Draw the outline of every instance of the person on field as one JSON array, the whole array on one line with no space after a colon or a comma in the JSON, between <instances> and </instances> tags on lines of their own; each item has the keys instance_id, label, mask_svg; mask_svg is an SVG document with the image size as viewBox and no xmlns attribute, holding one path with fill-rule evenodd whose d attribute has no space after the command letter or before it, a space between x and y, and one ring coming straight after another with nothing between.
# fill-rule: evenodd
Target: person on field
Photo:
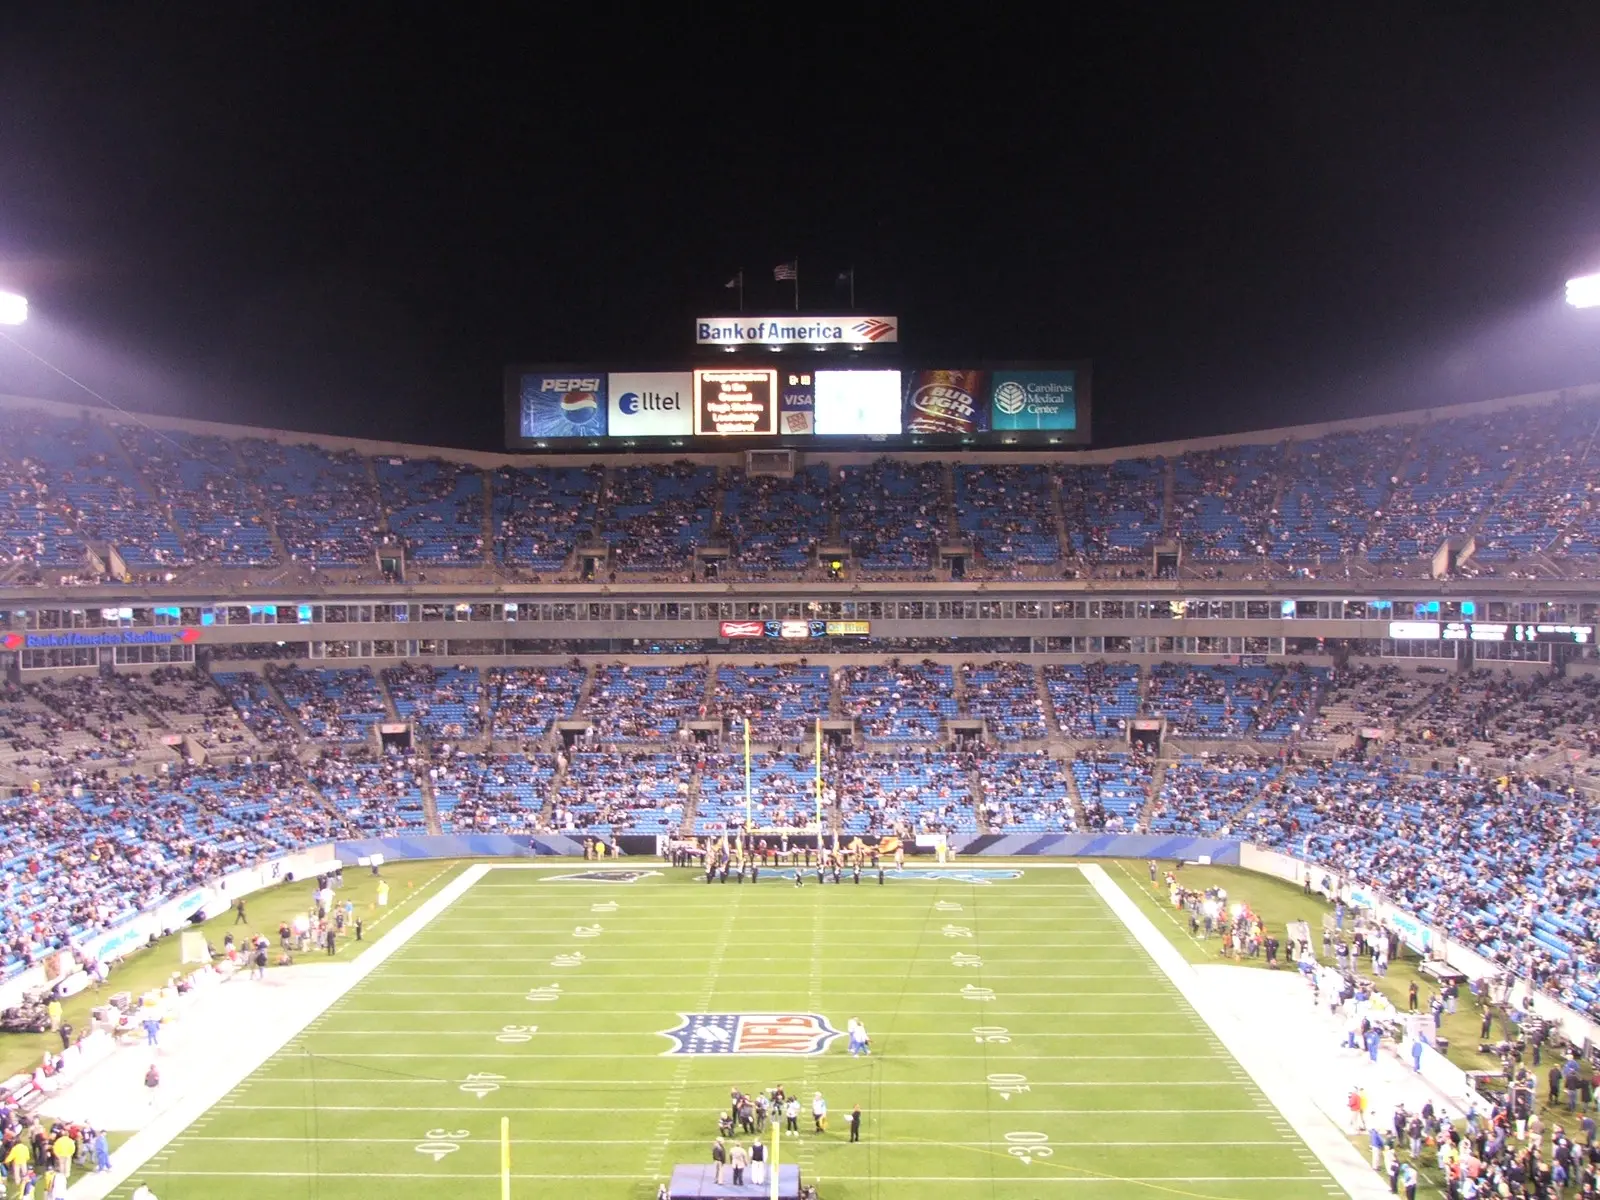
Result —
<instances>
[{"instance_id":1,"label":"person on field","mask_svg":"<svg viewBox=\"0 0 1600 1200\"><path fill-rule=\"evenodd\" d=\"M860 1104L855 1104L852 1110L849 1126L849 1141L853 1143L859 1142L860 1138L861 1114Z\"/></svg>"},{"instance_id":2,"label":"person on field","mask_svg":"<svg viewBox=\"0 0 1600 1200\"><path fill-rule=\"evenodd\" d=\"M814 1123L814 1133L826 1132L827 1105L822 1093L817 1091L812 1102L812 1112Z\"/></svg>"},{"instance_id":3,"label":"person on field","mask_svg":"<svg viewBox=\"0 0 1600 1200\"><path fill-rule=\"evenodd\" d=\"M714 1168L714 1182L720 1186L723 1181L724 1170L727 1160L727 1151L722 1138L717 1136L712 1145L711 1155Z\"/></svg>"},{"instance_id":4,"label":"person on field","mask_svg":"<svg viewBox=\"0 0 1600 1200\"><path fill-rule=\"evenodd\" d=\"M800 1103L797 1097L790 1097L787 1101L784 1112L785 1118L785 1132L798 1134L798 1118L800 1114Z\"/></svg>"}]
</instances>

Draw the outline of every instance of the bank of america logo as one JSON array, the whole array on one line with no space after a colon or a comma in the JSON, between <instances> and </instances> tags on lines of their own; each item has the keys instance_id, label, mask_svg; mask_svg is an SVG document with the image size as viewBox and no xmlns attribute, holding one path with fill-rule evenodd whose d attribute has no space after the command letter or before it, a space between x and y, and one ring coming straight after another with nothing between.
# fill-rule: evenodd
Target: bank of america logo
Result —
<instances>
[{"instance_id":1,"label":"bank of america logo","mask_svg":"<svg viewBox=\"0 0 1600 1200\"><path fill-rule=\"evenodd\" d=\"M866 319L852 326L852 331L868 342L875 342L879 341L895 332L895 326L893 322L876 319Z\"/></svg>"},{"instance_id":2,"label":"bank of america logo","mask_svg":"<svg viewBox=\"0 0 1600 1200\"><path fill-rule=\"evenodd\" d=\"M683 1024L662 1033L674 1041L674 1047L663 1053L671 1055L807 1056L821 1054L840 1033L817 1013L682 1013Z\"/></svg>"}]
</instances>

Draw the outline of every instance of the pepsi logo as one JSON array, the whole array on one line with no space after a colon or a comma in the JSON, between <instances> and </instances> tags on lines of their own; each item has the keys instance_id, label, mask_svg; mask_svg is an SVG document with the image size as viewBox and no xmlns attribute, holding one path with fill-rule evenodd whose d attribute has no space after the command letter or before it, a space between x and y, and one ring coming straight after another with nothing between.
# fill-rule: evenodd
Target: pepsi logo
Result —
<instances>
[{"instance_id":1,"label":"pepsi logo","mask_svg":"<svg viewBox=\"0 0 1600 1200\"><path fill-rule=\"evenodd\" d=\"M599 411L599 403L595 393L588 391L572 391L564 395L560 403L561 412L571 423L580 425L592 423L597 418Z\"/></svg>"}]
</instances>

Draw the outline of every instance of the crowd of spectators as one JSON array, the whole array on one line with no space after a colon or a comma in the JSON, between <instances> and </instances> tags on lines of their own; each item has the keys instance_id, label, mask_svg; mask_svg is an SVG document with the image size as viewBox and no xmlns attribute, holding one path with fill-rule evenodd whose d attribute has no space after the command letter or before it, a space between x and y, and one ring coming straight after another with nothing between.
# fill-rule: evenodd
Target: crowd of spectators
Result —
<instances>
[{"instance_id":1,"label":"crowd of spectators","mask_svg":"<svg viewBox=\"0 0 1600 1200\"><path fill-rule=\"evenodd\" d=\"M556 757L546 754L481 754L442 751L433 755L428 774L441 829L444 833L521 833L531 831L548 804L557 765Z\"/></svg>"},{"instance_id":2,"label":"crowd of spectators","mask_svg":"<svg viewBox=\"0 0 1600 1200\"><path fill-rule=\"evenodd\" d=\"M1044 704L1039 694L1037 677L1031 665L1000 660L981 665L966 663L961 666L965 708L968 715L984 720L989 735L999 742L1036 741L1047 737Z\"/></svg>"},{"instance_id":3,"label":"crowd of spectators","mask_svg":"<svg viewBox=\"0 0 1600 1200\"><path fill-rule=\"evenodd\" d=\"M488 671L489 706L493 724L492 735L497 740L534 740L547 735L556 721L573 718L589 668L579 665L542 667L496 667Z\"/></svg>"},{"instance_id":4,"label":"crowd of spectators","mask_svg":"<svg viewBox=\"0 0 1600 1200\"><path fill-rule=\"evenodd\" d=\"M957 529L972 541L977 554L989 565L1001 567L1054 564L1060 557L1060 543L1049 468L1039 465L958 464L954 469L954 492Z\"/></svg>"},{"instance_id":5,"label":"crowd of spectators","mask_svg":"<svg viewBox=\"0 0 1600 1200\"><path fill-rule=\"evenodd\" d=\"M1116 738L1125 734L1128 721L1138 713L1140 673L1136 666L1098 661L1085 664L1050 664L1045 669L1045 681L1060 732L1070 737L1088 739Z\"/></svg>"},{"instance_id":6,"label":"crowd of spectators","mask_svg":"<svg viewBox=\"0 0 1600 1200\"><path fill-rule=\"evenodd\" d=\"M777 571L796 573L809 566L813 549L827 537L829 513L829 468L820 464L797 470L792 477L735 475L724 490L721 511L721 529L731 543L730 550L741 572L759 577Z\"/></svg>"},{"instance_id":7,"label":"crowd of spectators","mask_svg":"<svg viewBox=\"0 0 1600 1200\"><path fill-rule=\"evenodd\" d=\"M493 514L496 559L505 565L547 574L561 572L580 542L592 534L597 517L603 470L596 467L499 467L493 475Z\"/></svg>"},{"instance_id":8,"label":"crowd of spectators","mask_svg":"<svg viewBox=\"0 0 1600 1200\"><path fill-rule=\"evenodd\" d=\"M979 756L978 768L983 794L982 808L988 829L997 833L1020 832L1072 833L1077 826L1064 762L1041 751L1029 754L1001 753Z\"/></svg>"},{"instance_id":9,"label":"crowd of spectators","mask_svg":"<svg viewBox=\"0 0 1600 1200\"><path fill-rule=\"evenodd\" d=\"M858 722L864 738L870 742L933 742L941 736L944 720L959 715L951 667L929 660L909 665L893 658L885 665L848 666L840 670L840 687L844 712Z\"/></svg>"},{"instance_id":10,"label":"crowd of spectators","mask_svg":"<svg viewBox=\"0 0 1600 1200\"><path fill-rule=\"evenodd\" d=\"M611 566L617 570L682 572L690 563L697 547L708 543L715 510L717 470L685 461L667 465L616 467L611 472L601 519L600 536L609 545Z\"/></svg>"},{"instance_id":11,"label":"crowd of spectators","mask_svg":"<svg viewBox=\"0 0 1600 1200\"><path fill-rule=\"evenodd\" d=\"M387 711L381 691L371 671L366 668L305 668L292 664L286 667L267 664L266 679L277 691L308 737L344 743L359 743L369 739L371 727L385 719Z\"/></svg>"},{"instance_id":12,"label":"crowd of spectators","mask_svg":"<svg viewBox=\"0 0 1600 1200\"><path fill-rule=\"evenodd\" d=\"M373 461L389 534L403 541L409 559L423 565L454 566L481 564L484 559L484 499L482 471L474 467L440 460L419 460L380 456Z\"/></svg>"},{"instance_id":13,"label":"crowd of spectators","mask_svg":"<svg viewBox=\"0 0 1600 1200\"><path fill-rule=\"evenodd\" d=\"M414 722L417 729L431 741L448 743L479 738L483 727L479 670L474 667L437 667L423 663L405 663L383 670L383 682L401 720Z\"/></svg>"},{"instance_id":14,"label":"crowd of spectators","mask_svg":"<svg viewBox=\"0 0 1600 1200\"><path fill-rule=\"evenodd\" d=\"M688 732L687 722L706 717L707 666L703 664L680 666L646 667L627 665L600 666L582 714L591 721L594 740L605 742L660 742Z\"/></svg>"},{"instance_id":15,"label":"crowd of spectators","mask_svg":"<svg viewBox=\"0 0 1600 1200\"><path fill-rule=\"evenodd\" d=\"M884 458L865 466L840 467L837 497L840 535L850 545L858 565L869 571L910 571L931 568L935 544L941 540L948 529L943 490L943 466L936 463L910 463Z\"/></svg>"},{"instance_id":16,"label":"crowd of spectators","mask_svg":"<svg viewBox=\"0 0 1600 1200\"><path fill-rule=\"evenodd\" d=\"M761 743L800 742L812 736L816 720L828 717L831 693L828 668L800 661L746 666L718 666L716 673L716 689L721 712L732 728L748 718L753 740Z\"/></svg>"}]
</instances>

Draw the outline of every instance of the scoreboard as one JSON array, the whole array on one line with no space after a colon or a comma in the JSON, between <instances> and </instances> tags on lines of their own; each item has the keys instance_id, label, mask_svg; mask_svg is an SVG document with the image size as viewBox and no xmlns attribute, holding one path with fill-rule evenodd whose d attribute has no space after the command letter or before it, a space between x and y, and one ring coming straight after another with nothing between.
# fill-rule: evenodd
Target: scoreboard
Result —
<instances>
[{"instance_id":1,"label":"scoreboard","mask_svg":"<svg viewBox=\"0 0 1600 1200\"><path fill-rule=\"evenodd\" d=\"M714 363L704 358L679 367L563 365L509 368L506 377L507 448L524 450L725 448L779 445L817 449L866 443L883 449L940 446L1082 446L1090 441L1090 374L1087 362L941 367L890 365L879 359L834 352L827 358L773 347L780 353Z\"/></svg>"}]
</instances>

